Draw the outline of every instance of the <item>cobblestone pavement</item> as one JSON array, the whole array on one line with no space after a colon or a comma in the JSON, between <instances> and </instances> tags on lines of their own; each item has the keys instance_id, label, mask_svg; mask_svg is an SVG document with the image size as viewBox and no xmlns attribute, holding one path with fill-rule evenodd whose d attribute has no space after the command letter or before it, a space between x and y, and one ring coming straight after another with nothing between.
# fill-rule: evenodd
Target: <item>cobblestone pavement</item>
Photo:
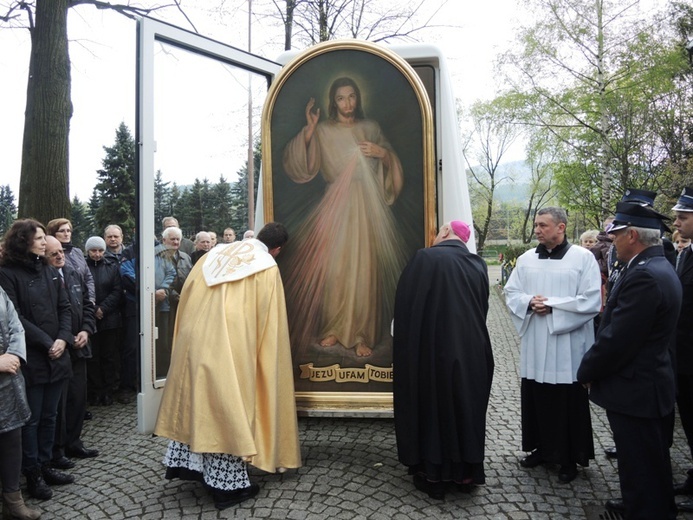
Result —
<instances>
[{"instance_id":1,"label":"cobblestone pavement","mask_svg":"<svg viewBox=\"0 0 693 520\"><path fill-rule=\"evenodd\" d=\"M217 511L206 491L197 483L164 480L162 462L166 440L138 434L136 430L136 412L134 404L92 408L94 419L87 422L83 438L87 446L99 448L101 455L93 460L76 460L76 484L54 488L54 498L45 502L27 501L43 511L43 519L196 518L335 519L530 519L587 519L585 507L602 505L606 499L619 496L615 461L605 459L601 449L612 444L604 411L593 407L593 422L596 456L588 468L581 468L575 482L563 484L557 480L557 467L549 466L527 470L519 467L520 449L518 340L498 291L493 289L488 322L494 349L496 368L488 416L486 473L487 485L476 488L471 494L449 493L444 501L432 500L415 489L403 466L397 462L393 419L299 418L299 425L304 467L281 475L266 474L253 470L251 478L262 486L256 498L222 511ZM678 423L672 454L675 478L682 479L690 461L682 431ZM491 281L495 282L495 270L490 269ZM693 515L678 516L693 519Z\"/></svg>"}]
</instances>

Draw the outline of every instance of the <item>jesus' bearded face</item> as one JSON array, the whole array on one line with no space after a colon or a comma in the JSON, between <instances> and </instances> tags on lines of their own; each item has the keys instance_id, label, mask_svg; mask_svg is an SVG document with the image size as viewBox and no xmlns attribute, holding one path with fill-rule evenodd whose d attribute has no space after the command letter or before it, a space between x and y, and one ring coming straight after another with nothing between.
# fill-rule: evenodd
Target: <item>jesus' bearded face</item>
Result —
<instances>
[{"instance_id":1,"label":"jesus' bearded face","mask_svg":"<svg viewBox=\"0 0 693 520\"><path fill-rule=\"evenodd\" d=\"M336 105L338 114L338 120L343 122L348 121L353 121L355 111L358 101L357 95L352 86L345 86L337 89L334 101Z\"/></svg>"}]
</instances>

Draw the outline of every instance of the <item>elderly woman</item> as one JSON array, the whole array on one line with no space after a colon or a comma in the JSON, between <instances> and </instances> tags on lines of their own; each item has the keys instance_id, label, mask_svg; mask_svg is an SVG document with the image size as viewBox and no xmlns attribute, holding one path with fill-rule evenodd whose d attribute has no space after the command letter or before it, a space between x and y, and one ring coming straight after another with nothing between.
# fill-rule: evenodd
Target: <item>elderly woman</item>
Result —
<instances>
[{"instance_id":1,"label":"elderly woman","mask_svg":"<svg viewBox=\"0 0 693 520\"><path fill-rule=\"evenodd\" d=\"M101 237L93 236L85 242L85 249L88 255L87 263L95 281L96 295L96 319L97 333L92 336L92 357L88 362L88 390L90 403L110 406L113 402L113 393L116 387L118 375L120 371L119 346L121 321L122 287L119 265L115 260L106 256L106 243Z\"/></svg>"},{"instance_id":2,"label":"elderly woman","mask_svg":"<svg viewBox=\"0 0 693 520\"><path fill-rule=\"evenodd\" d=\"M4 290L0 287L0 477L4 508L10 513L10 518L27 519L36 519L40 517L40 513L25 506L20 489L21 455L21 427L27 422L31 415L25 392L24 380L21 374L21 363L26 362L26 347L23 327L13 305Z\"/></svg>"},{"instance_id":3,"label":"elderly woman","mask_svg":"<svg viewBox=\"0 0 693 520\"><path fill-rule=\"evenodd\" d=\"M85 256L83 252L72 244L72 224L67 218L59 218L49 221L46 227L48 235L54 236L62 243L65 256L65 261L70 267L78 272L87 286L89 299L93 302L95 301L95 287L92 275L86 263Z\"/></svg>"},{"instance_id":4,"label":"elderly woman","mask_svg":"<svg viewBox=\"0 0 693 520\"><path fill-rule=\"evenodd\" d=\"M27 362L22 368L31 415L29 420L22 428L22 468L27 480L27 490L32 497L45 500L52 497L52 491L48 484L56 485L72 483L74 479L71 475L61 472L50 466L58 406L64 381L71 376L71 363L65 349L73 342L71 309L67 293L62 284L60 273L45 263L46 235L44 226L31 218L15 221L5 236L5 249L0 264L0 284L13 304L25 331Z\"/></svg>"},{"instance_id":5,"label":"elderly woman","mask_svg":"<svg viewBox=\"0 0 693 520\"><path fill-rule=\"evenodd\" d=\"M590 249L597 245L597 239L599 232L598 230L587 230L581 234L579 240L580 240L580 244L583 248Z\"/></svg>"}]
</instances>

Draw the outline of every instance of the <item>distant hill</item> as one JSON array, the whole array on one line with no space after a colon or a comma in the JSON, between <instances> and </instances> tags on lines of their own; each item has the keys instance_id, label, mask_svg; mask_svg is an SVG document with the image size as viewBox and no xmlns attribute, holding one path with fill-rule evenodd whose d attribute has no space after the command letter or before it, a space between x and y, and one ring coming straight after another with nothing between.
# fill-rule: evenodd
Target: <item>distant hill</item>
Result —
<instances>
[{"instance_id":1,"label":"distant hill","mask_svg":"<svg viewBox=\"0 0 693 520\"><path fill-rule=\"evenodd\" d=\"M525 160L521 160L498 165L497 173L498 179L504 179L496 189L494 198L500 202L516 202L523 203L527 200L529 188L529 182L531 178L531 169ZM474 169L481 168L480 166L475 166Z\"/></svg>"}]
</instances>

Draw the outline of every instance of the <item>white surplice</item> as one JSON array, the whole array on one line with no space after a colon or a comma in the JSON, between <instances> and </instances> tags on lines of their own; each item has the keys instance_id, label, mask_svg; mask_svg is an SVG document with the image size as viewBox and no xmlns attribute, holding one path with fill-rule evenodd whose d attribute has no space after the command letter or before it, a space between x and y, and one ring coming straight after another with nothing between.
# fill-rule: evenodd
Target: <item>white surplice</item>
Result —
<instances>
[{"instance_id":1,"label":"white surplice","mask_svg":"<svg viewBox=\"0 0 693 520\"><path fill-rule=\"evenodd\" d=\"M521 377L543 383L572 383L576 381L576 373L584 354L594 342L593 317L597 315L601 306L601 278L598 263L589 250L573 245L568 250L562 259L540 259L534 248L521 255L504 289L506 302L521 339ZM552 312L543 316L535 314L529 308L530 301L535 294L549 298L545 303L552 308Z\"/></svg>"}]
</instances>

